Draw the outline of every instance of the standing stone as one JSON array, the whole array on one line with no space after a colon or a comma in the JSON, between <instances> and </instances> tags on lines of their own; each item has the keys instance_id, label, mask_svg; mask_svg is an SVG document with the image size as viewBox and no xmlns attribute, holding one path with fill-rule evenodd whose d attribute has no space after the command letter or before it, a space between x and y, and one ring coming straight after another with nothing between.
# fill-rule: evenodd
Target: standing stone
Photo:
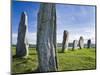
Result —
<instances>
[{"instance_id":1,"label":"standing stone","mask_svg":"<svg viewBox=\"0 0 100 75\"><path fill-rule=\"evenodd\" d=\"M81 50L84 46L84 40L82 36L81 36L79 40L79 47Z\"/></svg>"},{"instance_id":2,"label":"standing stone","mask_svg":"<svg viewBox=\"0 0 100 75\"><path fill-rule=\"evenodd\" d=\"M57 69L57 64L56 49L56 9L55 4L49 3L42 3L41 2L39 11L38 15L38 19L37 30L37 51L38 55L39 67L39 71L42 72L56 71Z\"/></svg>"},{"instance_id":3,"label":"standing stone","mask_svg":"<svg viewBox=\"0 0 100 75\"><path fill-rule=\"evenodd\" d=\"M68 50L68 31L64 30L63 34L63 38L62 47L62 52L65 52L63 51Z\"/></svg>"},{"instance_id":4,"label":"standing stone","mask_svg":"<svg viewBox=\"0 0 100 75\"><path fill-rule=\"evenodd\" d=\"M90 38L87 42L87 48L91 48L91 40Z\"/></svg>"},{"instance_id":5,"label":"standing stone","mask_svg":"<svg viewBox=\"0 0 100 75\"><path fill-rule=\"evenodd\" d=\"M16 50L16 56L19 57L26 57L28 54L28 43L27 36L26 36L28 31L27 28L27 17L26 12L22 12L19 26L18 31L17 43Z\"/></svg>"},{"instance_id":6,"label":"standing stone","mask_svg":"<svg viewBox=\"0 0 100 75\"><path fill-rule=\"evenodd\" d=\"M73 42L72 50L74 50L78 48L77 45L78 47L78 42L79 41L75 40Z\"/></svg>"}]
</instances>

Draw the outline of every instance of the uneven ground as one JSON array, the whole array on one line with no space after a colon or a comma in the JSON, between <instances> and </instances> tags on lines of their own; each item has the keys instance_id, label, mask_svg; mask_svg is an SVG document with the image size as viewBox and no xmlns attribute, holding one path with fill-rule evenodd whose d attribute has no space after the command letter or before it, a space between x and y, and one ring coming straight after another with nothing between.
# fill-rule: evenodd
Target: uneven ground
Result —
<instances>
[{"instance_id":1,"label":"uneven ground","mask_svg":"<svg viewBox=\"0 0 100 75\"><path fill-rule=\"evenodd\" d=\"M95 69L96 67L96 59L95 61L96 57L95 59L96 53L95 55L95 50L94 48L88 49L85 48L81 50L80 49L73 51L70 50L64 53L62 53L58 52L62 49L58 49L57 55L58 57L58 71L62 71L77 70L82 70ZM38 65L38 61L37 57L38 59L37 55L36 50L35 48L29 48L29 54L28 58L24 58L23 60L23 58L19 58L13 57L12 60L12 73L32 73L36 71ZM12 47L12 56L15 55L16 49L15 47Z\"/></svg>"}]
</instances>

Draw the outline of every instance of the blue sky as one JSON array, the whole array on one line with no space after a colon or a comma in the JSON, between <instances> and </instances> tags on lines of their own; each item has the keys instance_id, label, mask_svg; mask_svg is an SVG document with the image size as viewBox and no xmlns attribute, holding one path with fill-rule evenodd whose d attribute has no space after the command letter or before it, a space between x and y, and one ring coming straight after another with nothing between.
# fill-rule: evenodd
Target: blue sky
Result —
<instances>
[{"instance_id":1,"label":"blue sky","mask_svg":"<svg viewBox=\"0 0 100 75\"><path fill-rule=\"evenodd\" d=\"M77 5L61 4L56 4L57 21L57 42L62 43L63 33L64 30L67 30L69 33L69 42L71 42L76 39L77 41L81 35L82 36L83 36L86 41L87 39L91 38L93 43L95 42L95 7L93 6L89 6ZM39 8L39 3L31 2L19 2L13 1L12 6L12 43L15 44L16 44L17 40L18 29L20 18L21 13L24 11L27 13L28 19L28 33L29 31L28 35L29 43L34 44L36 43L36 39L37 25L37 15Z\"/></svg>"}]
</instances>

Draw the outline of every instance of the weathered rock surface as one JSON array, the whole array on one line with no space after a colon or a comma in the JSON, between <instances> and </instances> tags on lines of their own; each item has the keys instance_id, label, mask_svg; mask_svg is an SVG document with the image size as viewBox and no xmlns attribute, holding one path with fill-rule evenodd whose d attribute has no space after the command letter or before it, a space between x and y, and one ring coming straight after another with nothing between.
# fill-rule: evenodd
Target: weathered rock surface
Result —
<instances>
[{"instance_id":1,"label":"weathered rock surface","mask_svg":"<svg viewBox=\"0 0 100 75\"><path fill-rule=\"evenodd\" d=\"M78 42L79 41L75 40L73 42L72 50L74 50L78 48Z\"/></svg>"},{"instance_id":2,"label":"weathered rock surface","mask_svg":"<svg viewBox=\"0 0 100 75\"><path fill-rule=\"evenodd\" d=\"M80 49L84 48L84 38L81 36L79 40L79 47Z\"/></svg>"},{"instance_id":3,"label":"weathered rock surface","mask_svg":"<svg viewBox=\"0 0 100 75\"><path fill-rule=\"evenodd\" d=\"M16 56L19 57L26 57L28 54L28 45L27 32L28 32L27 28L28 30L27 25L27 17L26 12L22 12L19 26L18 31L17 43L16 48Z\"/></svg>"},{"instance_id":4,"label":"weathered rock surface","mask_svg":"<svg viewBox=\"0 0 100 75\"><path fill-rule=\"evenodd\" d=\"M37 51L38 55L39 67L39 71L42 72L56 71L57 69L57 65L56 50L56 9L55 4L49 3L42 3L41 2L39 11L38 15L38 19L37 30Z\"/></svg>"},{"instance_id":5,"label":"weathered rock surface","mask_svg":"<svg viewBox=\"0 0 100 75\"><path fill-rule=\"evenodd\" d=\"M68 31L64 30L63 34L63 38L62 47L62 52L65 52L63 51L68 50L68 35L69 37Z\"/></svg>"}]
</instances>

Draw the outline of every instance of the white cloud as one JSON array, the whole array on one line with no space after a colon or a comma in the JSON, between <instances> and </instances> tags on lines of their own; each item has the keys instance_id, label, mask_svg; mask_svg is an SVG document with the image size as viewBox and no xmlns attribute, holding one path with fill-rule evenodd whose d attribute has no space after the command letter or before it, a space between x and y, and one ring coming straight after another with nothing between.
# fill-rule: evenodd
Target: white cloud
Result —
<instances>
[{"instance_id":1,"label":"white cloud","mask_svg":"<svg viewBox=\"0 0 100 75\"><path fill-rule=\"evenodd\" d=\"M28 35L29 44L36 44L36 32L31 33L33 32L29 32ZM16 44L17 42L17 33L12 33L12 44Z\"/></svg>"},{"instance_id":2,"label":"white cloud","mask_svg":"<svg viewBox=\"0 0 100 75\"><path fill-rule=\"evenodd\" d=\"M81 29L83 28L79 29L73 29L75 28L71 29L72 30L69 29L68 28L69 36L69 42L72 42L74 40L79 40L80 36L83 36L85 40L85 44L89 38L90 39L91 39L93 44L94 42L95 44L95 31L94 30L96 29L92 28L90 30L87 28L85 28ZM28 39L30 44L36 44L36 40L37 36L36 32L29 32L28 35ZM66 30L68 30L65 28L63 28L59 30L57 28L57 43L62 43L63 37L63 31ZM12 44L16 44L17 42L17 33L12 33Z\"/></svg>"},{"instance_id":3,"label":"white cloud","mask_svg":"<svg viewBox=\"0 0 100 75\"><path fill-rule=\"evenodd\" d=\"M16 44L17 42L17 33L12 33L12 44Z\"/></svg>"},{"instance_id":4,"label":"white cloud","mask_svg":"<svg viewBox=\"0 0 100 75\"><path fill-rule=\"evenodd\" d=\"M79 40L80 36L83 36L85 41L85 44L89 38L90 39L91 39L93 44L94 42L95 44L95 28L90 28L92 29L88 28L79 28L81 29L77 28L67 29L68 28L63 28L58 30L57 31L57 42L62 43L63 39L63 31L66 30L69 32L69 42L73 42L73 40Z\"/></svg>"},{"instance_id":5,"label":"white cloud","mask_svg":"<svg viewBox=\"0 0 100 75\"><path fill-rule=\"evenodd\" d=\"M28 35L28 39L30 44L36 44L36 40L37 36L36 32L30 32Z\"/></svg>"}]
</instances>

